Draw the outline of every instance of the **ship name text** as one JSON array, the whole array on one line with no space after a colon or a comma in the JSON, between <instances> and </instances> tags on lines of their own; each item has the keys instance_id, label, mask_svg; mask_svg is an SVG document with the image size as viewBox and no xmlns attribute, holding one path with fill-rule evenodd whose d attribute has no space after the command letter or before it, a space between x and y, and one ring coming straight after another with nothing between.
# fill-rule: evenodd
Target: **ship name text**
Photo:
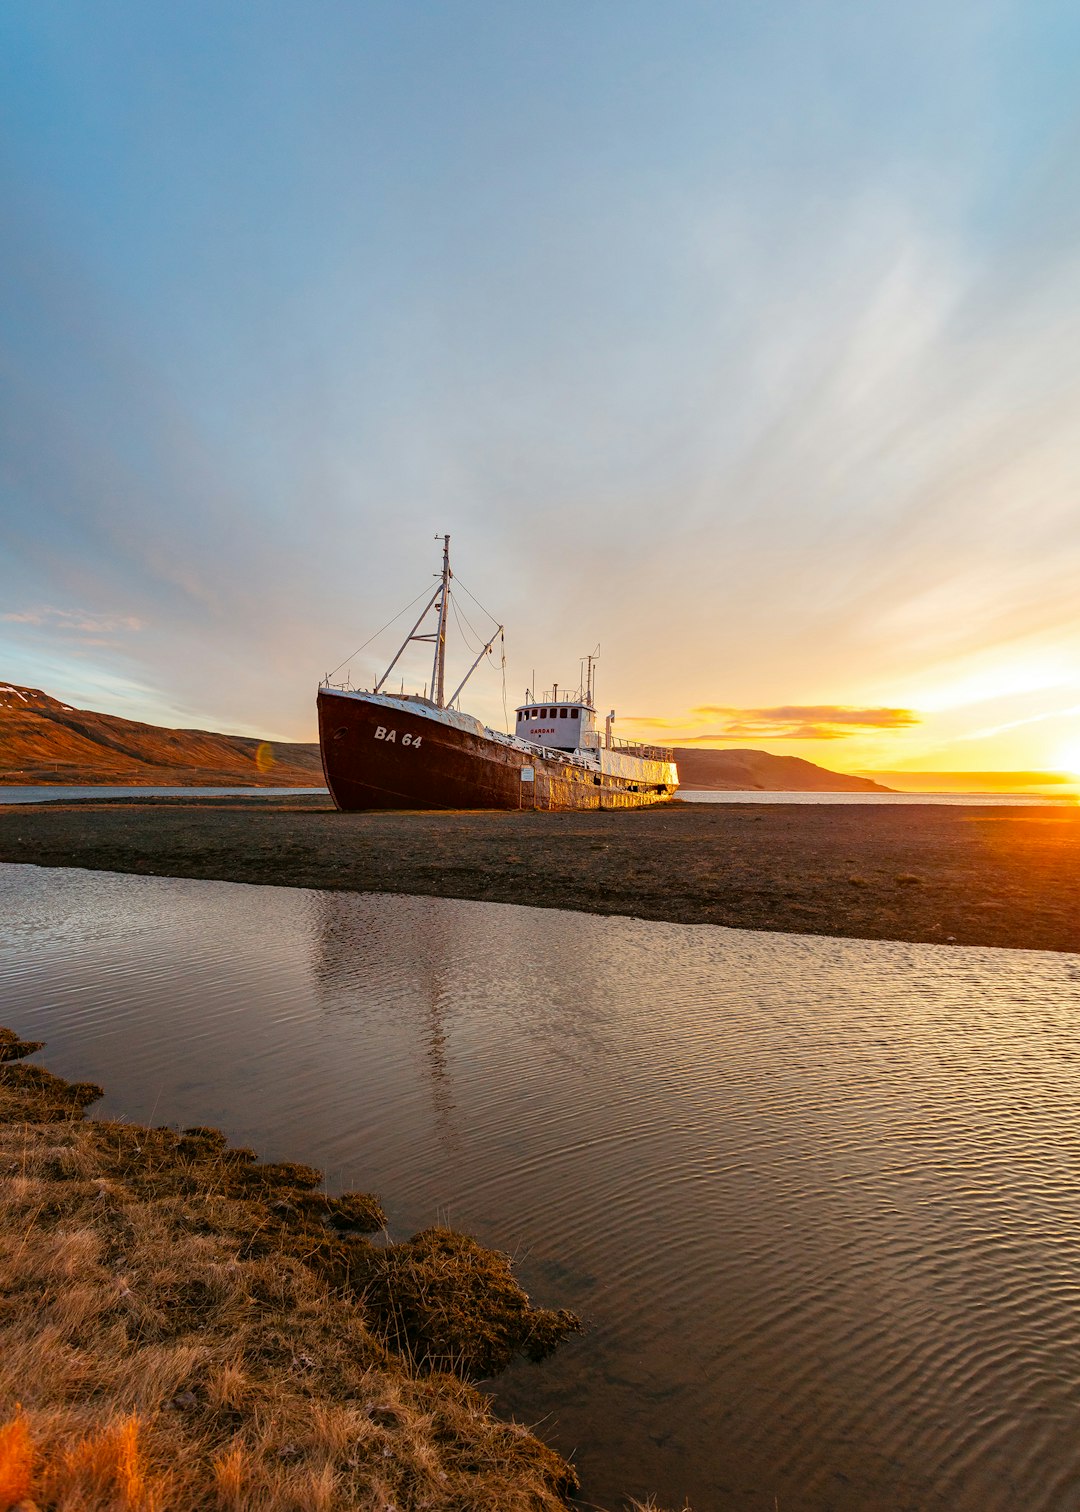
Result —
<instances>
[{"instance_id":1,"label":"ship name text","mask_svg":"<svg viewBox=\"0 0 1080 1512\"><path fill-rule=\"evenodd\" d=\"M377 726L374 732L374 739L383 740L389 743L397 743L397 729L388 729L382 726ZM407 732L402 735L401 742L402 746L410 746L414 749L418 749L422 742L422 736L414 736Z\"/></svg>"}]
</instances>

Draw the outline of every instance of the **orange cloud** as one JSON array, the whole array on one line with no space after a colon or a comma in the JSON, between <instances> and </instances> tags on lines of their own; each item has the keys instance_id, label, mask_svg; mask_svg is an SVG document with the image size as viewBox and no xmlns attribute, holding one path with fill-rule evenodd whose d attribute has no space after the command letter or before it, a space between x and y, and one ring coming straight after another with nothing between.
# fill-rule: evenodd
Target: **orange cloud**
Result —
<instances>
[{"instance_id":1,"label":"orange cloud","mask_svg":"<svg viewBox=\"0 0 1080 1512\"><path fill-rule=\"evenodd\" d=\"M865 730L902 729L921 723L919 716L913 710L887 707L867 708L828 705L808 706L779 706L771 708L743 709L726 706L696 706L692 711L695 716L720 717L726 721L722 728L708 734L689 737L695 742L719 739L753 738L815 740L840 739Z\"/></svg>"}]
</instances>

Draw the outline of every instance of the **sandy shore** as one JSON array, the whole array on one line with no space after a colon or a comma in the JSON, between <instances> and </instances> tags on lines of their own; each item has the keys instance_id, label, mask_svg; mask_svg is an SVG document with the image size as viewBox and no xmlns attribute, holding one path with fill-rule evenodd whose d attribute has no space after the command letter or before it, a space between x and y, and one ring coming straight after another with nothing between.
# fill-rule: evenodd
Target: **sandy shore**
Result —
<instances>
[{"instance_id":1,"label":"sandy shore","mask_svg":"<svg viewBox=\"0 0 1080 1512\"><path fill-rule=\"evenodd\" d=\"M0 806L0 861L305 887L434 895L769 930L1066 951L1080 951L1080 810L1050 806L1008 807L678 804L641 812L570 814L467 812L338 814L321 798L214 800L185 799Z\"/></svg>"}]
</instances>

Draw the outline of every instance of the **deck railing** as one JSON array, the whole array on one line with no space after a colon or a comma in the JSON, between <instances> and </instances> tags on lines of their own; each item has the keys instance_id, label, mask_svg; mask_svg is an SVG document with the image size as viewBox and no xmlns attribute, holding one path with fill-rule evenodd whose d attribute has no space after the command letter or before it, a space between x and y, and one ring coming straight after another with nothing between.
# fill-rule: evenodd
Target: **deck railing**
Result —
<instances>
[{"instance_id":1,"label":"deck railing","mask_svg":"<svg viewBox=\"0 0 1080 1512\"><path fill-rule=\"evenodd\" d=\"M648 759L672 763L674 757L672 748L653 746L639 741L613 736L608 737L605 732L598 730L584 732L581 743L583 747L591 749L603 749L608 748Z\"/></svg>"}]
</instances>

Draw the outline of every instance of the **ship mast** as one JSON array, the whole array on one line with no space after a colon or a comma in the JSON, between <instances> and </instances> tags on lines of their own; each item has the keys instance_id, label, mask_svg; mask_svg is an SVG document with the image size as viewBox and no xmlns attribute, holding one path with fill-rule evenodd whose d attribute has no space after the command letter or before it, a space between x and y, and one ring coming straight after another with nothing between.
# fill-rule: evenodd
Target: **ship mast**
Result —
<instances>
[{"instance_id":1,"label":"ship mast","mask_svg":"<svg viewBox=\"0 0 1080 1512\"><path fill-rule=\"evenodd\" d=\"M434 703L440 708L444 707L445 653L445 623L449 594L449 583L452 575L449 558L449 544L450 536L447 534L442 537L444 543L442 576L438 600L438 623L435 638L435 649L432 676L432 694Z\"/></svg>"},{"instance_id":2,"label":"ship mast","mask_svg":"<svg viewBox=\"0 0 1080 1512\"><path fill-rule=\"evenodd\" d=\"M449 558L450 535L434 537L443 541L443 562L438 585L428 599L418 618L385 671L375 684L373 692L379 694L393 670L411 642L433 643L435 648L432 669L430 702L439 708L451 707L484 656L490 654L494 645L494 636L482 649L449 701L445 697L446 625L448 606L451 600L450 583L453 576ZM437 627L432 633L421 633L421 627L433 608L437 614ZM501 636L504 626L498 624L494 633Z\"/></svg>"}]
</instances>

